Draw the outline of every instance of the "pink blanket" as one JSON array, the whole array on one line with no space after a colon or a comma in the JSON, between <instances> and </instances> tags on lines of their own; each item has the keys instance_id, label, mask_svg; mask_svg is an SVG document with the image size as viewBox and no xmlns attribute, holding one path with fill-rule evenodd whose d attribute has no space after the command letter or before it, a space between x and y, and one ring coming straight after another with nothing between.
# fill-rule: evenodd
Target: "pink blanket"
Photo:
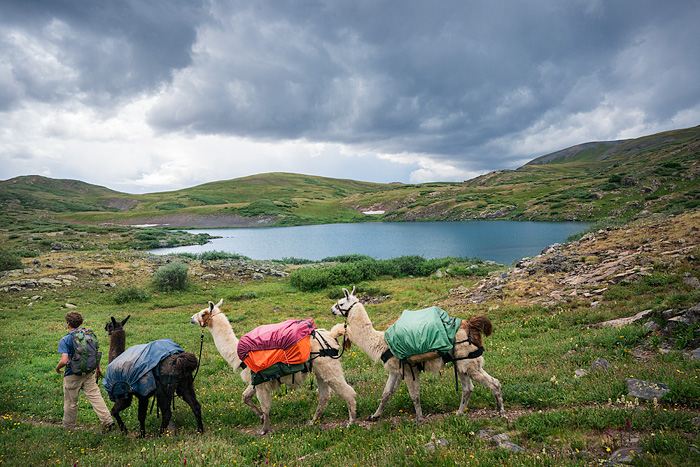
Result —
<instances>
[{"instance_id":1,"label":"pink blanket","mask_svg":"<svg viewBox=\"0 0 700 467\"><path fill-rule=\"evenodd\" d=\"M302 339L309 336L316 328L313 319L307 319L305 320L289 320L279 323L259 326L242 336L238 343L237 352L238 356L241 360L245 360L249 352L260 350L287 349Z\"/></svg>"}]
</instances>

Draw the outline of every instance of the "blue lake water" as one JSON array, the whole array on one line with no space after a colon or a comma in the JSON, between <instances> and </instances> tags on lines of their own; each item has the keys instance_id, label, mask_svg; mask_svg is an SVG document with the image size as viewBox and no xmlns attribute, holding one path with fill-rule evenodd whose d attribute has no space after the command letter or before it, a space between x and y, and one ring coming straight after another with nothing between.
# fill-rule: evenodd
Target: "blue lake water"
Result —
<instances>
[{"instance_id":1,"label":"blue lake water","mask_svg":"<svg viewBox=\"0 0 700 467\"><path fill-rule=\"evenodd\" d=\"M286 227L211 229L187 230L194 233L205 233L219 237L204 245L198 245L152 250L154 254L183 253L200 253L208 251L221 251L240 254L256 260L282 259L291 257L315 260L346 254L362 254L378 259L388 259L408 255L418 255L428 259L432 258L455 257L479 258L509 265L521 258L535 256L549 245L565 241L568 236L586 229L591 224L578 222L469 221L465 222L417 222L334 224Z\"/></svg>"}]
</instances>

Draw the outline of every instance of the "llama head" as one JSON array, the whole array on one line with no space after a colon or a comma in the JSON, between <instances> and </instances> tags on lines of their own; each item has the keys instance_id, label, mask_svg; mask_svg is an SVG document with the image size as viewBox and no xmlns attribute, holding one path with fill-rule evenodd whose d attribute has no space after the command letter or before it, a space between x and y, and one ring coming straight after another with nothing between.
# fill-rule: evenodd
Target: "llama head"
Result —
<instances>
[{"instance_id":1,"label":"llama head","mask_svg":"<svg viewBox=\"0 0 700 467\"><path fill-rule=\"evenodd\" d=\"M342 289L344 293L344 297L337 301L331 308L331 314L342 316L347 318L351 310L355 304L359 303L359 299L355 295L356 289L354 285L351 293L345 288Z\"/></svg>"},{"instance_id":2,"label":"llama head","mask_svg":"<svg viewBox=\"0 0 700 467\"><path fill-rule=\"evenodd\" d=\"M111 321L106 324L105 329L107 332L110 336L113 332L123 330L123 326L125 325L127 321L130 317L130 315L128 315L125 319L120 322L116 320L112 315L111 320Z\"/></svg>"},{"instance_id":3,"label":"llama head","mask_svg":"<svg viewBox=\"0 0 700 467\"><path fill-rule=\"evenodd\" d=\"M211 320L211 318L217 314L221 313L220 308L223 302L223 298L216 304L210 301L208 307L195 314L191 316L190 324L194 324L199 325L202 327L207 327Z\"/></svg>"}]
</instances>

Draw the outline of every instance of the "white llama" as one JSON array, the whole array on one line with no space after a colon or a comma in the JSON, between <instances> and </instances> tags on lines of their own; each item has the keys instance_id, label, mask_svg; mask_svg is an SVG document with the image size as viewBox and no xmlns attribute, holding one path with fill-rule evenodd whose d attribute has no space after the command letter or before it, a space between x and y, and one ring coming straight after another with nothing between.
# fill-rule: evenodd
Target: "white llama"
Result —
<instances>
[{"instance_id":1,"label":"white llama","mask_svg":"<svg viewBox=\"0 0 700 467\"><path fill-rule=\"evenodd\" d=\"M500 384L498 380L490 376L483 368L484 360L483 356L467 357L473 352L482 349L481 333L487 336L491 334L492 328L491 322L486 317L476 317L468 321L463 321L455 337L455 345L452 354L458 375L462 385L462 398L457 414L463 415L474 387L472 380L479 382L490 389L495 398L499 415L505 417ZM374 329L365 308L355 295L355 287L351 293L343 287L344 297L331 307L332 314L345 317L347 322L346 338L355 343L376 363L389 348L384 337L386 333ZM384 368L390 372L384 389L379 407L369 420L377 420L404 377L404 371L409 375L405 379L416 413L416 421L420 423L423 417L420 401L420 376L421 366L424 371L439 373L445 363L442 358L436 356L422 362L422 365L412 365L401 361L392 355L384 364Z\"/></svg>"},{"instance_id":2,"label":"white llama","mask_svg":"<svg viewBox=\"0 0 700 467\"><path fill-rule=\"evenodd\" d=\"M308 363L313 359L311 367L317 379L319 402L311 423L316 422L329 402L331 395L331 389L340 395L347 403L349 414L348 426L356 421L356 392L347 383L339 360L328 356L318 356L322 348L318 340L310 336L311 354ZM249 385L242 394L242 401L258 415L263 425L262 434L270 432L270 414L272 398L271 392L283 385L294 388L300 386L306 379L307 374L303 372L285 376L278 380L264 382L256 385L252 385L252 375L249 367L240 372L241 379ZM238 370L242 363L237 353L238 341L226 316L220 311L223 299L216 305L210 301L208 307L193 315L190 322L208 328L212 335L218 351L234 370ZM337 324L330 332L324 329L315 330L326 343L338 351L339 345L336 338L344 333L344 324ZM252 399L255 395L260 402L260 409Z\"/></svg>"}]
</instances>

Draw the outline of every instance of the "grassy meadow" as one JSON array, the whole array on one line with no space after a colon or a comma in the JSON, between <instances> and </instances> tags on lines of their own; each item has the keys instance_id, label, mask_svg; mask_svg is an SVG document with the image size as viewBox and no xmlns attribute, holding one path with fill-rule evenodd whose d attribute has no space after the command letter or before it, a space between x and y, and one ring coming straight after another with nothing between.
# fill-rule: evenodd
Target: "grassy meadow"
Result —
<instances>
[{"instance_id":1,"label":"grassy meadow","mask_svg":"<svg viewBox=\"0 0 700 467\"><path fill-rule=\"evenodd\" d=\"M387 374L354 345L342 358L346 379L356 391L359 424L346 428L347 412L344 401L335 395L317 425L308 425L318 402L312 377L301 390L282 389L274 394L271 435L259 436L260 421L240 400L245 385L218 353L208 331L204 332L200 369L195 382L198 399L202 403L205 434L198 434L190 408L178 397L173 414L178 433L156 437L160 421L154 411L147 416L147 438L138 440L137 401L122 414L130 434L114 431L102 436L98 419L82 395L76 432L62 430L62 377L55 372L58 340L67 332L64 317L69 303L86 318L84 325L97 331L106 368L109 339L103 328L112 315L119 320L132 315L126 326L128 346L168 337L198 356L202 329L189 323L190 316L212 301L224 300L222 308L238 337L257 326L293 318L313 318L318 326L328 328L340 321L329 310L341 292L339 286L312 292L298 291L287 278L207 280L193 274L185 291L160 292L153 288L152 275L136 272L132 257L102 251L102 264L120 272L117 288L105 287L76 271L81 281L60 288L0 293L0 465L111 466L172 465L349 466L439 466L463 465L496 466L592 466L635 438L640 451L633 465L683 466L700 464L698 429L691 421L700 414L700 364L677 351L641 359L632 356L641 349L657 346L642 325L596 329L588 325L651 308L659 312L671 306L692 306L700 300L700 294L685 287L680 277L668 271L661 280L611 287L601 305L593 310L587 301L569 300L556 307L509 305L507 300L445 310L464 319L482 313L493 321L495 333L485 341L486 370L501 382L508 419L497 419L493 397L488 389L476 384L466 416L453 415L460 403L451 363L440 376L422 375L421 399L426 422L417 426L413 420L414 410L405 385L395 394L378 423L365 421L377 408ZM359 290L390 299L366 306L376 329L385 329L405 309L417 309L444 302L453 288L473 285L480 277L433 277L384 279L359 284ZM672 390L658 402L625 398L627 377L665 383ZM525 452L508 451L479 436L480 429L506 435ZM609 369L574 378L574 370L587 367L597 358L609 359ZM139 291L126 301L123 286ZM447 440L445 446L432 440Z\"/></svg>"}]
</instances>

